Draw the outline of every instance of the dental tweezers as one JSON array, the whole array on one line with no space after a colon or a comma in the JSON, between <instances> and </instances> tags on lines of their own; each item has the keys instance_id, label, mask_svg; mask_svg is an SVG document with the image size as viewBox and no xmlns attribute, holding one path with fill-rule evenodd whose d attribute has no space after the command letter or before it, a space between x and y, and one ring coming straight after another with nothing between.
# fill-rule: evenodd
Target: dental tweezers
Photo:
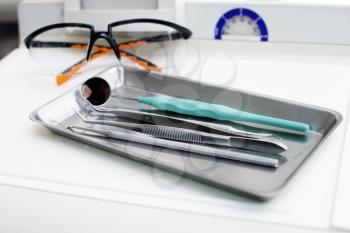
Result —
<instances>
[{"instance_id":1,"label":"dental tweezers","mask_svg":"<svg viewBox=\"0 0 350 233\"><path fill-rule=\"evenodd\" d=\"M232 136L228 136L203 132L199 131L173 127L156 125L145 124L141 124L117 121L95 119L89 121L88 116L84 116L85 112L83 113L73 108L73 109L80 119L86 123L95 124L114 126L136 131L145 134L150 135L154 137L172 140L195 143L204 144L209 144L219 146L223 146L232 147L250 150L264 153L273 154L278 154L286 150L288 148L283 143L278 140L265 138L265 139L258 138L260 139L246 137Z\"/></svg>"},{"instance_id":2,"label":"dental tweezers","mask_svg":"<svg viewBox=\"0 0 350 233\"><path fill-rule=\"evenodd\" d=\"M72 126L67 127L71 132L75 133L88 136L101 136L107 138L117 139L140 143L178 150L201 154L214 157L221 158L254 164L264 166L276 168L279 166L279 160L276 158L265 156L252 154L251 152L247 153L218 148L214 148L207 146L176 141L171 141L157 138L133 131L121 128L112 131L110 130L100 129L84 127Z\"/></svg>"}]
</instances>

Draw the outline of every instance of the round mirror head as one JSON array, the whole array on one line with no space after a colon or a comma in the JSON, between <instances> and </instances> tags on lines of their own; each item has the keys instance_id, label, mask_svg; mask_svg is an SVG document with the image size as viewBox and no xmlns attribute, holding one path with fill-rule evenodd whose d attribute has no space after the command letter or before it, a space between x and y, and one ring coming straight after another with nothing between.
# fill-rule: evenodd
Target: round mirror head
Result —
<instances>
[{"instance_id":1,"label":"round mirror head","mask_svg":"<svg viewBox=\"0 0 350 233\"><path fill-rule=\"evenodd\" d=\"M83 84L81 92L83 97L89 101L89 103L95 106L103 105L109 99L111 94L111 90L110 86L107 81L101 78L97 77L93 77L88 80Z\"/></svg>"}]
</instances>

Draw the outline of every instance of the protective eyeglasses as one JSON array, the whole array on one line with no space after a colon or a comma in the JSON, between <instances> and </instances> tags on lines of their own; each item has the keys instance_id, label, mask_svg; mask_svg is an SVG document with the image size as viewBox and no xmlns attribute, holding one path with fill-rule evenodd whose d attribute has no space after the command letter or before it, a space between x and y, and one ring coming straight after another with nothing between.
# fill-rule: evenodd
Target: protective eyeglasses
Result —
<instances>
[{"instance_id":1,"label":"protective eyeglasses","mask_svg":"<svg viewBox=\"0 0 350 233\"><path fill-rule=\"evenodd\" d=\"M192 34L190 30L177 24L166 21L154 19L132 19L112 23L108 25L108 31L95 31L93 25L77 23L64 23L49 25L39 29L33 32L25 38L25 44L28 49L31 56L37 60L45 61L53 67L46 65L50 72L54 72L56 76L56 81L58 85L64 83L74 75L80 72L89 62L99 58L103 58L110 61L116 62L115 55L122 65L134 65L149 71L161 72L165 69L170 66L169 56L172 48L177 45L180 41L187 40Z\"/></svg>"}]
</instances>

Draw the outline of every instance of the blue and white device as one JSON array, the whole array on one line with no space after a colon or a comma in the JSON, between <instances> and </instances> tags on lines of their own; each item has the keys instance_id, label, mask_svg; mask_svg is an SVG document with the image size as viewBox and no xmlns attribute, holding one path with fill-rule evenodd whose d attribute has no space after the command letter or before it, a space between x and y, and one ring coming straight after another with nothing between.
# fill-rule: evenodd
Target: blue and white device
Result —
<instances>
[{"instance_id":1,"label":"blue and white device","mask_svg":"<svg viewBox=\"0 0 350 233\"><path fill-rule=\"evenodd\" d=\"M218 21L215 28L215 39L240 39L258 41L268 41L268 29L263 18L255 12L247 8L234 8L234 9L227 11Z\"/></svg>"},{"instance_id":2,"label":"blue and white device","mask_svg":"<svg viewBox=\"0 0 350 233\"><path fill-rule=\"evenodd\" d=\"M325 2L314 0L305 1L293 0L248 0L244 1L240 0L186 0L184 6L184 12L186 12L185 25L193 31L193 38L210 39L218 39L236 41L285 42L290 43L343 44L350 44L350 26L350 2L337 0Z\"/></svg>"}]
</instances>

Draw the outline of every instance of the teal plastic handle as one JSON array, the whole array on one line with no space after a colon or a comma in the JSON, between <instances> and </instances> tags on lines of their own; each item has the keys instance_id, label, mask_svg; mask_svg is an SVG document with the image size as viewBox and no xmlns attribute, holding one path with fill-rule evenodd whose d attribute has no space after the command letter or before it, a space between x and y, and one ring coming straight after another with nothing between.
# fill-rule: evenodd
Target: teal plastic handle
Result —
<instances>
[{"instance_id":1,"label":"teal plastic handle","mask_svg":"<svg viewBox=\"0 0 350 233\"><path fill-rule=\"evenodd\" d=\"M310 130L310 126L307 124L283 119L260 115L242 111L222 105L214 104L207 103L198 101L172 97L166 96L156 96L150 97L140 96L137 101L144 104L150 105L158 109L194 116L202 117L206 117L219 120L234 121L248 122L255 123L277 127L296 131L301 132L306 132Z\"/></svg>"}]
</instances>

